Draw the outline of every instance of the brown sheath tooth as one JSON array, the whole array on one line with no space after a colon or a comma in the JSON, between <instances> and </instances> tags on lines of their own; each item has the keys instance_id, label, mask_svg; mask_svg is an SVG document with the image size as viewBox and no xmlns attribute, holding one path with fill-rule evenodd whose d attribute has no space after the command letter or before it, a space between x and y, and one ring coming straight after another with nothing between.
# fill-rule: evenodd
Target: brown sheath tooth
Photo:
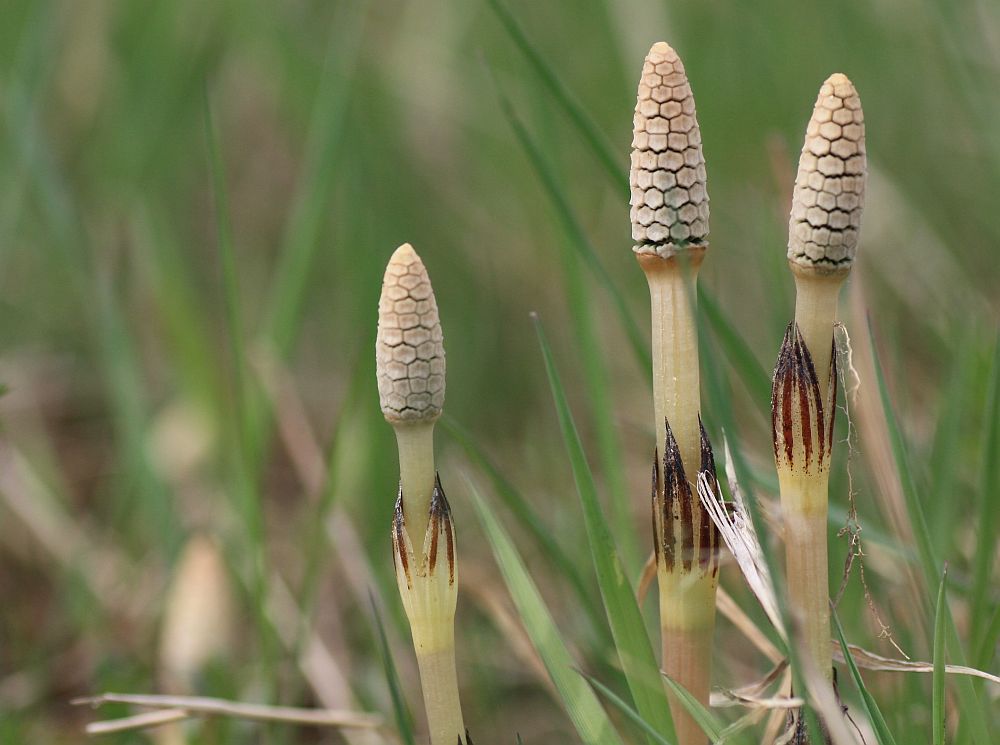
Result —
<instances>
[{"instance_id":1,"label":"brown sheath tooth","mask_svg":"<svg viewBox=\"0 0 1000 745\"><path fill-rule=\"evenodd\" d=\"M415 555L416 548L409 544L405 533L406 525L402 488L400 487L394 512L392 538L394 554L409 587L413 585L411 559L415 559L417 575L433 577L436 572L441 538L444 537L449 576L449 584L455 584L455 540L453 520L450 507L440 482L440 478L436 474L435 483L428 518L428 526L419 555Z\"/></svg>"},{"instance_id":2,"label":"brown sheath tooth","mask_svg":"<svg viewBox=\"0 0 1000 745\"><path fill-rule=\"evenodd\" d=\"M442 487L439 475L436 475L430 510L430 529L433 529L429 559L429 570L432 574L436 570L439 536L443 532L446 543L446 553L449 570L449 583L453 585L455 576L455 560L454 527L450 507Z\"/></svg>"},{"instance_id":3,"label":"brown sheath tooth","mask_svg":"<svg viewBox=\"0 0 1000 745\"><path fill-rule=\"evenodd\" d=\"M660 543L667 571L674 569L679 554L685 571L691 571L694 549L693 503L691 488L686 476L677 443L669 424L665 421L666 436L663 460L663 480L662 497L660 502L661 528L660 534L656 538ZM680 536L676 535L678 525L680 529Z\"/></svg>"},{"instance_id":4,"label":"brown sheath tooth","mask_svg":"<svg viewBox=\"0 0 1000 745\"><path fill-rule=\"evenodd\" d=\"M833 423L835 415L836 383L830 385L826 402L820 392L819 382L810 352L795 322L789 324L784 337L773 377L772 390L772 429L775 458L779 469L800 470L806 473L828 469L832 448ZM836 354L831 354L830 381L836 381Z\"/></svg>"},{"instance_id":5,"label":"brown sheath tooth","mask_svg":"<svg viewBox=\"0 0 1000 745\"><path fill-rule=\"evenodd\" d=\"M405 517L404 513L402 487L400 483L394 511L392 541L394 555L404 574L408 586L412 587L412 580L408 557L409 553L406 549L405 526Z\"/></svg>"}]
</instances>

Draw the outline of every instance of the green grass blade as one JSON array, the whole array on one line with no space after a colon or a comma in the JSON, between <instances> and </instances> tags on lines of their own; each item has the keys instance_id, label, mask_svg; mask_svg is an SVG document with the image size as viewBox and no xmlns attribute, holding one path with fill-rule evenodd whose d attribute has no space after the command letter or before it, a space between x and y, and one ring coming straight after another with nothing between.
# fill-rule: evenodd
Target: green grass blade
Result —
<instances>
[{"instance_id":1,"label":"green grass blade","mask_svg":"<svg viewBox=\"0 0 1000 745\"><path fill-rule=\"evenodd\" d=\"M699 289L699 299L702 311L720 346L755 403L764 411L769 407L771 394L771 376L761 364L744 338L728 320L714 297L703 289Z\"/></svg>"},{"instance_id":2,"label":"green grass blade","mask_svg":"<svg viewBox=\"0 0 1000 745\"><path fill-rule=\"evenodd\" d=\"M487 0L507 33L526 58L538 77L557 103L564 109L570 120L579 131L608 175L618 188L627 193L629 188L625 169L620 155L600 128L557 75L554 70L530 41L517 21L501 0Z\"/></svg>"},{"instance_id":3,"label":"green grass blade","mask_svg":"<svg viewBox=\"0 0 1000 745\"><path fill-rule=\"evenodd\" d=\"M980 491L979 496L977 549L974 560L972 602L972 629L971 638L975 644L982 638L989 613L988 608L995 581L990 581L1000 519L1000 331L995 342L989 392L984 415L986 430L982 439L983 446L981 460Z\"/></svg>"},{"instance_id":4,"label":"green grass blade","mask_svg":"<svg viewBox=\"0 0 1000 745\"><path fill-rule=\"evenodd\" d=\"M998 605L993 614L990 621L986 626L983 636L979 644L975 658L980 669L989 669L998 641L1000 641L1000 605Z\"/></svg>"},{"instance_id":5,"label":"green grass blade","mask_svg":"<svg viewBox=\"0 0 1000 745\"><path fill-rule=\"evenodd\" d=\"M585 745L622 745L622 741L592 689L575 671L575 665L564 643L563 638L510 537L497 520L473 484L469 482L472 501L513 600L527 632L540 656L576 730Z\"/></svg>"},{"instance_id":6,"label":"green grass blade","mask_svg":"<svg viewBox=\"0 0 1000 745\"><path fill-rule=\"evenodd\" d=\"M924 573L924 578L929 586L930 578L938 576L938 568L926 520L913 477L913 472L908 462L907 448L893 409L875 341L874 330L869 322L869 329L872 348L872 353L878 388L887 425L896 468L902 485L912 529L917 545L918 554Z\"/></svg>"},{"instance_id":7,"label":"green grass blade","mask_svg":"<svg viewBox=\"0 0 1000 745\"><path fill-rule=\"evenodd\" d=\"M585 578L576 563L558 543L542 518L520 492L503 474L478 444L472 434L446 413L439 422L446 433L462 447L471 461L475 463L491 481L496 492L521 526L534 538L552 563L569 582L589 617L596 632L607 643L612 642L600 603L596 600L592 583Z\"/></svg>"},{"instance_id":8,"label":"green grass blade","mask_svg":"<svg viewBox=\"0 0 1000 745\"><path fill-rule=\"evenodd\" d=\"M945 695L946 635L945 627L946 623L946 599L947 565L942 573L940 585L938 589L934 629L932 695L932 732L934 745L944 745L945 739Z\"/></svg>"},{"instance_id":9,"label":"green grass blade","mask_svg":"<svg viewBox=\"0 0 1000 745\"><path fill-rule=\"evenodd\" d=\"M904 493L906 505L917 547L926 586L930 587L936 580L939 570L924 513L909 464L906 446L889 395L884 373L876 345L874 331L869 320L869 332L874 370L896 468ZM992 740L984 709L971 681L960 677L956 682L956 690L964 717L963 724L969 726L973 741L980 745L990 745ZM950 611L945 604L944 609L947 641L956 664L966 664L964 651Z\"/></svg>"},{"instance_id":10,"label":"green grass blade","mask_svg":"<svg viewBox=\"0 0 1000 745\"><path fill-rule=\"evenodd\" d=\"M225 172L213 119L207 87L204 91L204 120L214 201L218 252L222 272L224 300L232 368L234 397L232 416L235 431L232 436L235 479L240 511L244 519L252 566L254 606L259 638L261 661L265 676L272 687L271 694L277 694L277 680L272 674L274 670L274 645L266 608L269 594L265 554L263 509L249 457L250 449L250 422L248 408L248 364L244 345L243 328L239 304L239 276L233 243Z\"/></svg>"},{"instance_id":11,"label":"green grass blade","mask_svg":"<svg viewBox=\"0 0 1000 745\"><path fill-rule=\"evenodd\" d=\"M944 493L952 489L957 479L961 479L966 468L964 455L966 450L964 438L968 436L968 419L973 396L982 395L977 391L980 371L978 364L979 352L978 345L970 342L971 334L967 333L958 338L947 376L947 384L943 386L935 417L934 437L927 457L928 493ZM952 544L956 522L964 511L956 509L958 500L938 500L926 506L929 524L935 526L932 536L936 555L945 555Z\"/></svg>"},{"instance_id":12,"label":"green grass blade","mask_svg":"<svg viewBox=\"0 0 1000 745\"><path fill-rule=\"evenodd\" d=\"M874 730L879 745L895 745L896 742L876 702L865 685L863 679L850 651L838 614L833 611L832 616L833 622L850 674L861 695L862 703Z\"/></svg>"},{"instance_id":13,"label":"green grass blade","mask_svg":"<svg viewBox=\"0 0 1000 745\"><path fill-rule=\"evenodd\" d=\"M673 694L681 703L690 715L713 743L719 740L725 725L705 707L682 685L664 674L663 678Z\"/></svg>"},{"instance_id":14,"label":"green grass blade","mask_svg":"<svg viewBox=\"0 0 1000 745\"><path fill-rule=\"evenodd\" d=\"M540 322L535 315L534 321L559 421L581 503L594 565L621 664L638 712L661 734L673 737L673 726L663 685L632 585L622 568L620 560L598 499L597 490L550 349Z\"/></svg>"},{"instance_id":15,"label":"green grass blade","mask_svg":"<svg viewBox=\"0 0 1000 745\"><path fill-rule=\"evenodd\" d=\"M609 507L613 533L629 576L635 576L645 559L636 542L636 532L633 525L627 483L623 466L622 450L614 420L615 409L607 366L601 351L593 316L593 303L580 264L580 258L570 245L563 250L567 298L575 337L578 344L584 383L593 423L593 430L603 477L607 486Z\"/></svg>"},{"instance_id":16,"label":"green grass blade","mask_svg":"<svg viewBox=\"0 0 1000 745\"><path fill-rule=\"evenodd\" d=\"M525 56L538 77L553 99L563 109L599 162L615 187L628 192L628 176L623 153L620 155L594 121L527 37L516 19L500 0L488 0L489 4L512 40ZM725 317L712 296L702 290L699 294L712 327L733 365L740 373L753 398L763 406L770 401L770 376L743 341L742 337ZM599 273L604 270L591 264L601 282L607 286ZM631 327L625 322L625 328L631 339ZM582 242L577 244L586 254L586 246ZM557 210L564 214L570 214L557 205Z\"/></svg>"},{"instance_id":17,"label":"green grass blade","mask_svg":"<svg viewBox=\"0 0 1000 745\"><path fill-rule=\"evenodd\" d=\"M555 171L514 110L509 100L497 84L496 89L501 109L540 179L545 190L553 205L555 215L561 226L570 245L577 249L601 286L606 290L629 340L632 350L641 369L651 378L652 359L650 350L646 340L622 295L615 285L599 257L574 210Z\"/></svg>"},{"instance_id":18,"label":"green grass blade","mask_svg":"<svg viewBox=\"0 0 1000 745\"><path fill-rule=\"evenodd\" d=\"M673 745L659 733L644 719L638 713L631 705L598 680L581 672L580 674L588 680L592 687L596 689L600 694L622 712L625 716L645 733L657 745Z\"/></svg>"},{"instance_id":19,"label":"green grass blade","mask_svg":"<svg viewBox=\"0 0 1000 745\"><path fill-rule=\"evenodd\" d=\"M378 649L392 702L394 717L400 737L404 745L416 745L414 734L413 720L402 693L402 687L395 664L392 657L387 638L383 621L373 595L369 597L373 616L376 624Z\"/></svg>"},{"instance_id":20,"label":"green grass blade","mask_svg":"<svg viewBox=\"0 0 1000 745\"><path fill-rule=\"evenodd\" d=\"M303 158L304 172L298 185L274 277L265 334L283 357L289 354L296 338L306 287L312 272L322 222L328 215L330 198L339 173L337 162L346 120L354 71L364 35L362 31L366 3L346 3L337 16L329 38L327 58L310 124Z\"/></svg>"}]
</instances>

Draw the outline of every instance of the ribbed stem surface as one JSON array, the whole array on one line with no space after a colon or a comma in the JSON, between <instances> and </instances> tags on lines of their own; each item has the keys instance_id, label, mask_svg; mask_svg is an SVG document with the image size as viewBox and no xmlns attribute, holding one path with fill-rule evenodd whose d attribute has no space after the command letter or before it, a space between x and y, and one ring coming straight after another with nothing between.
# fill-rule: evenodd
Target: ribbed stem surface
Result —
<instances>
[{"instance_id":1,"label":"ribbed stem surface","mask_svg":"<svg viewBox=\"0 0 1000 745\"><path fill-rule=\"evenodd\" d=\"M433 445L434 421L419 421L415 422L397 422L393 424L397 440L400 469L400 482L402 490L404 511L406 515L406 529L414 546L422 546L427 527L430 503L435 481L435 465Z\"/></svg>"},{"instance_id":2,"label":"ribbed stem surface","mask_svg":"<svg viewBox=\"0 0 1000 745\"><path fill-rule=\"evenodd\" d=\"M670 573L660 570L658 574L661 625L662 659L663 670L674 680L680 683L705 706L709 705L712 650L715 621L715 598L717 586L717 574L675 571ZM681 703L670 697L671 710L678 742L687 745L704 745L708 738Z\"/></svg>"},{"instance_id":3,"label":"ribbed stem surface","mask_svg":"<svg viewBox=\"0 0 1000 745\"><path fill-rule=\"evenodd\" d=\"M702 256L694 253L689 261L676 257L667 260L654 256L638 256L647 278L651 301L654 412L654 430L656 434L658 452L665 452L665 421L670 422L686 473L696 475L700 461L700 374L695 315L696 307L695 283Z\"/></svg>"},{"instance_id":4,"label":"ribbed stem surface","mask_svg":"<svg viewBox=\"0 0 1000 745\"><path fill-rule=\"evenodd\" d=\"M838 299L846 274L824 276L802 269L795 264L791 263L796 285L795 321L811 355L819 383L821 396L825 399L828 391L830 363L832 351L833 335L833 328L837 317Z\"/></svg>"},{"instance_id":5,"label":"ribbed stem surface","mask_svg":"<svg viewBox=\"0 0 1000 745\"><path fill-rule=\"evenodd\" d=\"M785 529L785 544L789 600L803 639L813 661L828 680L832 678L831 639L830 625L827 534L827 502L828 474L798 475L778 472Z\"/></svg>"},{"instance_id":6,"label":"ribbed stem surface","mask_svg":"<svg viewBox=\"0 0 1000 745\"><path fill-rule=\"evenodd\" d=\"M465 728L459 698L456 670L454 642L450 645L432 652L418 653L417 658L425 704L431 745L455 745L460 741L465 743Z\"/></svg>"},{"instance_id":7,"label":"ribbed stem surface","mask_svg":"<svg viewBox=\"0 0 1000 745\"><path fill-rule=\"evenodd\" d=\"M700 382L696 319L696 281L703 250L695 249L667 259L641 254L637 257L647 277L651 301L654 412L654 429L659 453L669 452L666 430L668 422L693 496L698 493L693 481L701 465ZM693 551L694 547L679 542L680 560L669 568L661 555L658 567L663 668L671 678L682 685L707 707L709 700L717 575L715 570L705 572L696 560L692 568L684 568L683 551ZM679 745L705 745L706 735L681 703L671 696L670 703ZM690 530L701 524L701 508L696 496L691 501Z\"/></svg>"}]
</instances>

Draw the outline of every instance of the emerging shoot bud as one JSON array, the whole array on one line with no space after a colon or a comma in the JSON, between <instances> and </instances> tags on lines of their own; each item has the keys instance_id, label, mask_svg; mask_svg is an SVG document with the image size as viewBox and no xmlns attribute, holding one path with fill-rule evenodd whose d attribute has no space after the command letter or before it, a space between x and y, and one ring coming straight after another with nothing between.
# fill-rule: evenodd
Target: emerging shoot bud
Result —
<instances>
[{"instance_id":1,"label":"emerging shoot bud","mask_svg":"<svg viewBox=\"0 0 1000 745\"><path fill-rule=\"evenodd\" d=\"M428 515L426 532L418 554L406 530L406 515L401 487L395 507L392 538L397 580L418 655L453 646L453 622L457 600L457 571L454 528L450 507L437 477Z\"/></svg>"},{"instance_id":2,"label":"emerging shoot bud","mask_svg":"<svg viewBox=\"0 0 1000 745\"><path fill-rule=\"evenodd\" d=\"M195 534L187 543L179 558L175 575L167 593L161 630L159 660L162 685L172 693L190 693L197 678L213 660L223 658L231 653L235 639L236 612L230 578L220 549L213 539L203 534Z\"/></svg>"},{"instance_id":3,"label":"emerging shoot bud","mask_svg":"<svg viewBox=\"0 0 1000 745\"><path fill-rule=\"evenodd\" d=\"M407 515L401 486L394 513L392 539L397 583L410 626L420 674L432 745L468 744L459 701L455 662L454 619L457 601L457 569L454 527L450 508L439 480L436 478L423 540L418 551L413 545L406 525Z\"/></svg>"}]
</instances>

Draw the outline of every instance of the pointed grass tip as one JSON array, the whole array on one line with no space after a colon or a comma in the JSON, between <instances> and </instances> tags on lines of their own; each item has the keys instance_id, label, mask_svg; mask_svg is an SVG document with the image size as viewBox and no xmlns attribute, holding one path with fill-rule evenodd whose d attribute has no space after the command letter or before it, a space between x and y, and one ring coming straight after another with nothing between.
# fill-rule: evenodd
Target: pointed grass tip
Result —
<instances>
[{"instance_id":1,"label":"pointed grass tip","mask_svg":"<svg viewBox=\"0 0 1000 745\"><path fill-rule=\"evenodd\" d=\"M825 400L821 393L818 379L811 354L796 324L792 321L786 329L773 377L772 390L772 430L775 460L779 471L812 473L828 470L831 452L836 401L836 353L831 354L829 389Z\"/></svg>"},{"instance_id":2,"label":"pointed grass tip","mask_svg":"<svg viewBox=\"0 0 1000 745\"><path fill-rule=\"evenodd\" d=\"M378 327L376 341L376 371L381 408L386 419L391 422L435 421L442 412L445 394L445 354L438 310L426 267L409 243L399 247L390 258L384 276L378 311Z\"/></svg>"},{"instance_id":3,"label":"pointed grass tip","mask_svg":"<svg viewBox=\"0 0 1000 745\"><path fill-rule=\"evenodd\" d=\"M707 512L693 495L691 483L687 479L677 443L669 424L665 422L666 433L665 450L662 461L662 482L660 458L654 449L652 476L652 502L655 561L670 573L679 569L689 573L695 569L714 575L718 570L718 555L721 541L718 529ZM699 418L701 437L701 464L699 470L699 479L704 475L708 482L717 486L714 458L709 440Z\"/></svg>"},{"instance_id":4,"label":"pointed grass tip","mask_svg":"<svg viewBox=\"0 0 1000 745\"><path fill-rule=\"evenodd\" d=\"M676 52L664 41L653 45L644 61L637 93L630 170L630 213L635 252L640 255L656 255L666 259L685 249L706 248L709 228L709 203L706 172L694 99L683 64Z\"/></svg>"},{"instance_id":5,"label":"pointed grass tip","mask_svg":"<svg viewBox=\"0 0 1000 745\"><path fill-rule=\"evenodd\" d=\"M844 74L836 73L828 78L821 87L807 129L795 181L790 219L787 258L800 270L821 275L847 274L855 258L860 231L867 171L864 117L859 96L852 82Z\"/></svg>"}]
</instances>

